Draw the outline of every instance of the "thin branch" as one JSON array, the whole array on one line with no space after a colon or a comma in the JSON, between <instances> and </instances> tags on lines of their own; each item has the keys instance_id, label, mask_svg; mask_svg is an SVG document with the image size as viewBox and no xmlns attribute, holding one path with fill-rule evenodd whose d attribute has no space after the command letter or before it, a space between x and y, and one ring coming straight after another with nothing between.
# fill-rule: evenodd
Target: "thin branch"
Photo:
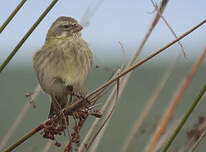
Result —
<instances>
[{"instance_id":1,"label":"thin branch","mask_svg":"<svg viewBox=\"0 0 206 152\"><path fill-rule=\"evenodd\" d=\"M164 87L170 76L173 72L177 64L179 59L180 59L180 55L173 61L172 62L168 68L168 69L160 80L159 85L154 89L153 94L148 100L146 103L147 103L143 109L144 109L137 119L127 138L124 143L122 149L121 147L121 152L125 152L129 150L128 149L138 130L142 124L142 123L146 117L152 107L152 106L158 97L160 93Z\"/></svg>"},{"instance_id":2,"label":"thin branch","mask_svg":"<svg viewBox=\"0 0 206 152\"><path fill-rule=\"evenodd\" d=\"M86 148L85 146L86 144L89 140L92 135L92 134L96 128L98 123L100 120L101 119L96 118L94 122L92 124L86 135L81 143L79 150L79 152L82 152L84 148ZM102 107L100 111L101 113L105 113L105 111L112 99L115 92L116 92L116 88L115 86L107 99L105 103ZM116 76L120 71L121 70L116 70L118 71L113 75Z\"/></svg>"},{"instance_id":3,"label":"thin branch","mask_svg":"<svg viewBox=\"0 0 206 152\"><path fill-rule=\"evenodd\" d=\"M128 65L126 66L128 67L132 65L135 61L137 57L140 53L143 47L146 42L146 41L151 33L153 28L154 28L158 20L159 16L157 13L156 16L155 16L153 21L151 25L142 42L136 53L130 61ZM99 120L100 119L96 119L92 125L92 126L89 131L87 135L85 137L82 143L81 142L80 150L79 148L80 152L81 152L85 146L87 141L90 138L91 134L96 127ZM122 93L127 82L129 77L129 73L128 76L127 74L125 78L124 76L121 85L120 96L121 94ZM114 89L116 88L114 88L111 93L107 100L105 104L103 107L103 111L104 111L106 107L104 107L105 106L107 105L106 103L109 103L116 90ZM165 8L166 4L167 3L160 3L162 4L160 8ZM123 46L119 41L120 46L121 46L123 54L125 51ZM162 10L161 12L163 12L164 9L159 9Z\"/></svg>"},{"instance_id":4,"label":"thin branch","mask_svg":"<svg viewBox=\"0 0 206 152\"><path fill-rule=\"evenodd\" d=\"M26 40L31 34L43 19L53 7L58 1L59 0L53 0L43 13L41 15L38 19L32 26L28 31L19 42L9 55L1 65L0 68L0 74L6 66L17 52Z\"/></svg>"},{"instance_id":5,"label":"thin branch","mask_svg":"<svg viewBox=\"0 0 206 152\"><path fill-rule=\"evenodd\" d=\"M98 123L101 120L97 118L96 118L94 122L92 124L88 132L81 143L79 150L79 152L82 152L83 151L83 147L84 149L86 144L87 146L86 142L87 143L92 135L92 134L96 128ZM114 85L114 87L106 101L100 111L102 112L100 113L104 113L109 104L110 104L113 97L116 92L116 88ZM121 69L118 69L114 75L115 76L122 71L125 65L125 50L123 44L120 42L118 42L120 45L122 52L122 64L120 68ZM97 142L96 145L98 145Z\"/></svg>"},{"instance_id":6,"label":"thin branch","mask_svg":"<svg viewBox=\"0 0 206 152\"><path fill-rule=\"evenodd\" d=\"M2 32L9 23L17 13L27 0L22 0L12 12L6 20L1 26L0 29L0 35Z\"/></svg>"},{"instance_id":7,"label":"thin branch","mask_svg":"<svg viewBox=\"0 0 206 152\"><path fill-rule=\"evenodd\" d=\"M152 152L152 151L155 147L160 137L167 125L167 124L171 117L173 113L175 108L179 102L184 93L186 89L190 83L197 70L199 66L203 60L206 54L206 48L196 61L192 67L189 73L182 82L171 100L168 109L165 114L163 119L162 119L153 136L150 142L145 151L146 152ZM170 144L173 140L170 140L170 141L166 147L165 149L167 149L168 148ZM175 134L174 138L176 136Z\"/></svg>"},{"instance_id":8,"label":"thin branch","mask_svg":"<svg viewBox=\"0 0 206 152\"><path fill-rule=\"evenodd\" d=\"M150 35L155 26L159 20L159 14L157 13L154 18L154 20L153 20L151 25L147 31L147 32L144 38L143 39L143 40L136 52L134 56L132 57L127 66L127 68L134 64L136 60L136 59L140 53L143 47L146 42L146 41ZM120 96L123 91L125 87L131 73L130 73L124 77L123 78L122 83L121 81L120 92ZM157 11L161 11L159 12L163 13L164 9L166 6L168 1L167 0L165 1L163 0L161 3L160 9ZM110 94L112 97L112 93L113 95L115 91Z\"/></svg>"},{"instance_id":9,"label":"thin branch","mask_svg":"<svg viewBox=\"0 0 206 152\"><path fill-rule=\"evenodd\" d=\"M158 5L152 0L151 1L152 3L155 8L155 11L156 9L158 13L162 20L163 20L171 32L174 36L176 39L177 37L177 36L175 32L172 28L167 21L160 12L158 12ZM179 40L178 43L183 53L184 57L186 57L186 54L183 46Z\"/></svg>"},{"instance_id":10,"label":"thin branch","mask_svg":"<svg viewBox=\"0 0 206 152\"><path fill-rule=\"evenodd\" d=\"M160 18L159 13L162 14L168 2L168 0L162 0L159 8L157 11L158 13L157 12L148 30L147 31L147 32L144 37L142 41L135 54L129 62L128 66L126 67L129 67L134 64L137 58L141 52L143 48L143 47L145 44L147 40L152 32L154 28L158 22Z\"/></svg>"},{"instance_id":11,"label":"thin branch","mask_svg":"<svg viewBox=\"0 0 206 152\"><path fill-rule=\"evenodd\" d=\"M205 133L203 133L206 129L206 117L202 116L201 116L199 117L198 118L198 122L195 124L193 126L190 130L191 131L187 131L188 140L187 140L186 144L185 144L177 151L180 152L186 152L190 151L195 144L197 144L197 143L199 139L202 135L203 134ZM199 104L204 101L204 95L203 95L201 100L202 101L197 104ZM206 95L206 92L205 93Z\"/></svg>"},{"instance_id":12,"label":"thin branch","mask_svg":"<svg viewBox=\"0 0 206 152\"><path fill-rule=\"evenodd\" d=\"M176 124L180 121L178 120L173 121L172 123L166 130L161 137L157 144L157 145L153 151L154 152L159 152L161 148L162 148L165 143L165 142L174 130L176 128Z\"/></svg>"},{"instance_id":13,"label":"thin branch","mask_svg":"<svg viewBox=\"0 0 206 152\"><path fill-rule=\"evenodd\" d=\"M146 42L146 41L151 33L153 28L154 28L156 24L159 19L158 14L157 14L154 19L151 26L150 27L143 40L143 41L138 49L136 53L133 57L129 62L127 67L128 67L134 64L135 61L137 57L140 53L143 47ZM121 83L120 90L120 96L123 91L125 86L129 78L130 73L129 75L128 73L128 75L125 76L127 77L124 77ZM165 1L163 0L161 4L160 11L161 12L163 12L164 8L166 7L167 1ZM112 97L115 92L114 89L113 92L109 95L112 95L109 97ZM82 143L80 148L81 148L85 145L83 144Z\"/></svg>"},{"instance_id":14,"label":"thin branch","mask_svg":"<svg viewBox=\"0 0 206 152\"><path fill-rule=\"evenodd\" d=\"M130 67L130 66L134 65L135 62L137 58L141 52L143 48L143 47L151 34L153 30L157 24L159 20L160 16L159 14L163 14L164 11L167 5L168 1L169 0L163 0L160 2L160 6L158 10L157 11L156 15L155 15L153 20L146 33L135 54L130 60L126 68ZM123 76L123 82L121 82L120 92L120 96L123 91L130 77L130 74L132 73L128 73L124 78Z\"/></svg>"},{"instance_id":15,"label":"thin branch","mask_svg":"<svg viewBox=\"0 0 206 152\"><path fill-rule=\"evenodd\" d=\"M143 39L134 56L132 57L127 66L127 68L133 65L134 65L135 62L137 58L141 52L143 48L143 47L151 34L153 30L157 24L160 18L160 14L164 14L163 13L167 5L168 1L169 0L162 0L160 4L160 6L157 11L156 15L155 15L153 20ZM120 92L122 92L124 89L129 79L131 73L127 74L123 79L123 83L122 81L121 85L120 89L121 88ZM123 148L120 150L124 151L124 148L127 149L127 147L125 144L125 148L123 145Z\"/></svg>"},{"instance_id":16,"label":"thin branch","mask_svg":"<svg viewBox=\"0 0 206 152\"><path fill-rule=\"evenodd\" d=\"M118 76L104 83L103 85L96 89L87 96L86 98L88 98L95 94L105 87L111 84L118 79L123 76L127 74L136 68L149 60L159 54L163 51L171 46L189 34L199 27L205 23L206 23L206 20L204 20L197 25L192 28L180 36L176 39L166 45L160 49L153 53L149 56L144 59L141 60L137 63L132 66L131 66L124 71L119 74ZM73 108L77 108L75 107L79 105L79 104L77 101L75 105L73 105Z\"/></svg>"},{"instance_id":17,"label":"thin branch","mask_svg":"<svg viewBox=\"0 0 206 152\"><path fill-rule=\"evenodd\" d=\"M123 69L126 64L126 60L125 51L124 45L119 41L118 42L121 48L122 52L122 67L121 65L120 69Z\"/></svg>"},{"instance_id":18,"label":"thin branch","mask_svg":"<svg viewBox=\"0 0 206 152\"><path fill-rule=\"evenodd\" d=\"M112 105L111 106L111 107L108 111L106 118L101 126L97 132L94 136L91 141L87 146L86 148L86 152L88 152L88 151L90 147L93 143L96 138L99 137L98 141L100 141L101 137L102 137L104 132L103 129L105 129L107 127L108 123L109 122L112 115L112 113L113 113L118 101L119 97L119 78L117 81L116 96L114 101ZM90 151L93 152L96 150L98 144Z\"/></svg>"},{"instance_id":19,"label":"thin branch","mask_svg":"<svg viewBox=\"0 0 206 152\"><path fill-rule=\"evenodd\" d=\"M181 148L179 148L181 149L177 151L179 152L188 152L189 146L190 148L193 142L194 142L196 137L194 136L192 137L187 141L186 145L185 145Z\"/></svg>"},{"instance_id":20,"label":"thin branch","mask_svg":"<svg viewBox=\"0 0 206 152\"><path fill-rule=\"evenodd\" d=\"M140 53L142 49L146 42L146 41L150 35L155 26L159 20L159 13L156 13L156 14L153 20L151 25L147 31L147 32L144 38L143 39L143 40L135 54L131 59L128 64L127 67L127 68L134 64L136 60L136 59ZM120 96L122 92L123 92L124 88L125 87L130 75L130 73L124 77L123 78L123 79L120 86ZM164 10L166 6L168 1L163 0L161 3L160 8L159 7L158 12L163 13ZM124 48L120 42L121 49L122 48L124 54ZM113 97L111 96L115 93L114 89L113 92L109 95L112 95L109 97ZM83 142L81 146L84 146Z\"/></svg>"},{"instance_id":21,"label":"thin branch","mask_svg":"<svg viewBox=\"0 0 206 152\"><path fill-rule=\"evenodd\" d=\"M89 130L88 131L88 132L81 143L79 150L79 152L82 152L84 148L86 148L85 144L86 146L87 144L85 143L87 143L92 135L92 134L96 128L100 120L101 119L96 118L92 124ZM104 113L109 104L110 104L113 97L116 92L116 87L114 86L113 90L111 92L106 101L102 107L100 111L102 112L100 113ZM125 65L125 50L123 45L120 41L119 43L122 50L122 61L123 61L121 66L120 69L118 69L114 75L115 76L122 71Z\"/></svg>"},{"instance_id":22,"label":"thin branch","mask_svg":"<svg viewBox=\"0 0 206 152\"><path fill-rule=\"evenodd\" d=\"M16 129L17 127L24 117L26 113L31 106L30 102L27 101L21 110L14 122L9 129L6 134L3 138L0 144L0 150L2 150L12 135ZM37 96L40 91L40 87L38 84L38 86L35 90L34 92L30 97L32 100L33 102L34 100Z\"/></svg>"},{"instance_id":23,"label":"thin branch","mask_svg":"<svg viewBox=\"0 0 206 152\"><path fill-rule=\"evenodd\" d=\"M200 136L193 146L191 148L189 151L190 152L194 152L200 143L206 135L206 129L205 129Z\"/></svg>"},{"instance_id":24,"label":"thin branch","mask_svg":"<svg viewBox=\"0 0 206 152\"><path fill-rule=\"evenodd\" d=\"M48 120L44 122L37 127L33 129L26 134L15 143L11 145L5 150L2 152L10 152L15 149L15 148L21 144L33 135L40 131L40 130L44 128L45 124L49 122L51 120Z\"/></svg>"},{"instance_id":25,"label":"thin branch","mask_svg":"<svg viewBox=\"0 0 206 152\"><path fill-rule=\"evenodd\" d=\"M46 144L42 151L43 152L48 152L51 146L54 142L51 140L49 140Z\"/></svg>"},{"instance_id":26,"label":"thin branch","mask_svg":"<svg viewBox=\"0 0 206 152\"><path fill-rule=\"evenodd\" d=\"M88 132L84 138L83 142L81 142L81 144L79 148L78 149L79 152L82 152L84 147L86 146L84 146L91 136L95 129L100 119L98 118L97 117L91 126ZM89 101L91 105L95 105L96 101L106 94L109 90L110 90L111 86L110 87L106 87L98 92L99 93L96 93L94 97L90 98ZM107 100L101 109L100 112L101 113L103 114L105 110L111 99ZM65 151L68 150L68 149L71 145L72 144L70 139L65 146L64 149ZM81 130L81 129L89 115L88 114L81 124L80 128L78 129ZM116 73L119 73L119 70L116 70L118 71L114 74L113 78L114 77L118 74Z\"/></svg>"},{"instance_id":27,"label":"thin branch","mask_svg":"<svg viewBox=\"0 0 206 152\"><path fill-rule=\"evenodd\" d=\"M198 95L195 99L192 104L188 109L182 119L173 133L166 144L163 149L163 152L166 152L172 143L179 132L185 123L187 119L188 119L192 112L199 102L201 98L204 94L206 90L206 83L203 88L201 90ZM199 65L206 55L206 48L203 53L196 63L197 64L193 67L196 68L198 67L194 67ZM189 76L187 77L192 77L192 74ZM195 69L193 69L194 71L192 72L195 72Z\"/></svg>"},{"instance_id":28,"label":"thin branch","mask_svg":"<svg viewBox=\"0 0 206 152\"><path fill-rule=\"evenodd\" d=\"M9 129L2 140L0 146L0 150L2 150L12 135L16 129L19 124L22 120L24 116L27 111L31 106L32 105L28 102L26 102L23 107L19 114Z\"/></svg>"},{"instance_id":29,"label":"thin branch","mask_svg":"<svg viewBox=\"0 0 206 152\"><path fill-rule=\"evenodd\" d=\"M103 127L97 136L97 137L93 144L92 143L91 152L95 152L105 132L110 120L111 120L111 117L114 112L115 108L119 101L120 95L120 85L121 87L120 83L123 81L118 80L117 82L117 86L115 90L116 95L111 103L106 115L106 120L108 116L109 117L107 121L104 125Z\"/></svg>"}]
</instances>

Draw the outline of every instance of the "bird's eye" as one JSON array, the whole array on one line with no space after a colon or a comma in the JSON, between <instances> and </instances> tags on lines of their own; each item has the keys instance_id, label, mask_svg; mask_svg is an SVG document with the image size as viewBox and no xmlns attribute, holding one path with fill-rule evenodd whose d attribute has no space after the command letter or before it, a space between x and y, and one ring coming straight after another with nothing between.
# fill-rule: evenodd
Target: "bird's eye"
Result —
<instances>
[{"instance_id":1,"label":"bird's eye","mask_svg":"<svg viewBox=\"0 0 206 152\"><path fill-rule=\"evenodd\" d=\"M63 25L64 28L68 28L70 26L68 25Z\"/></svg>"}]
</instances>

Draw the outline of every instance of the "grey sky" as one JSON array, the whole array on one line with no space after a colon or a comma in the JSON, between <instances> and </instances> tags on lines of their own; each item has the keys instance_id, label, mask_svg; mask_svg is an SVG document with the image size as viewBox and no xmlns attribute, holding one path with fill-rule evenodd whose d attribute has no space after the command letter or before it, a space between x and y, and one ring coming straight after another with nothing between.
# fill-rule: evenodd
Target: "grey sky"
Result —
<instances>
[{"instance_id":1,"label":"grey sky","mask_svg":"<svg viewBox=\"0 0 206 152\"><path fill-rule=\"evenodd\" d=\"M101 57L103 53L108 58L121 56L121 50L118 41L120 41L125 45L127 55L131 55L136 49L152 20L154 13L150 13L154 10L150 0L105 0L101 4L99 8L91 19L90 25L82 31L84 39L88 42L91 49L96 55ZM82 16L90 4L93 6L99 1L96 0L59 0L51 11L40 24L18 52L16 58L23 60L31 60L32 51L41 47L44 42L45 36L50 25L58 16L71 16L79 20L80 20ZM23 7L15 17L13 20L0 35L0 60L4 59L10 52L48 5L52 1L44 0L33 0L31 1L27 1ZM169 2L164 14L164 16L176 32L179 35L206 18L206 0L174 0ZM164 45L174 39L167 27L162 21L160 21L146 45L144 53L148 54ZM182 42L187 52L187 56L191 56L197 54L206 46L206 24L199 29L187 37ZM0 24L2 24L11 12L21 0L8 0L6 1L2 1L0 7ZM176 53L180 51L179 47L176 45L172 47L176 52ZM170 50L167 55L173 55ZM162 55L163 57L166 53Z\"/></svg>"}]
</instances>

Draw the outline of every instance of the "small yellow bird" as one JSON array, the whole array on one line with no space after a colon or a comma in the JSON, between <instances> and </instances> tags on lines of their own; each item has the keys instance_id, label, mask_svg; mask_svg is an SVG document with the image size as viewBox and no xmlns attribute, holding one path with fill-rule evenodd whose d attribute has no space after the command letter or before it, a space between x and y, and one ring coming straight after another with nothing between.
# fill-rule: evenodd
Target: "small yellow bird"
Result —
<instances>
[{"instance_id":1,"label":"small yellow bird","mask_svg":"<svg viewBox=\"0 0 206 152\"><path fill-rule=\"evenodd\" d=\"M51 26L47 33L46 40L42 48L34 54L33 59L33 66L35 70L39 83L43 91L50 96L51 100L51 105L49 114L49 118L58 113L68 102L68 95L71 95L71 92L78 93L84 96L86 92L85 83L89 72L92 66L93 59L93 55L86 42L82 39L81 34L82 27L74 18L62 16L57 19Z\"/></svg>"}]
</instances>

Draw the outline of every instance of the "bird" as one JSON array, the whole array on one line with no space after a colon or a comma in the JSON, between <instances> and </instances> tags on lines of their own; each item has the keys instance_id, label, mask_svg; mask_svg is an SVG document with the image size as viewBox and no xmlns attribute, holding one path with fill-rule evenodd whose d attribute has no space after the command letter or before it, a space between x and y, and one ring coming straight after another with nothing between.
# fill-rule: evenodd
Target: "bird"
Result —
<instances>
[{"instance_id":1,"label":"bird","mask_svg":"<svg viewBox=\"0 0 206 152\"><path fill-rule=\"evenodd\" d=\"M71 17L61 16L54 21L50 27L47 33L45 42L42 47L42 48L35 52L33 56L33 67L42 90L50 96L51 104L48 119L59 113L68 103L68 97L73 95L71 93L81 94L81 96L86 96L86 88L85 84L89 73L91 70L93 62L93 54L89 48L87 42L83 39L81 35L81 31L83 28L78 22L77 20Z\"/></svg>"}]
</instances>

